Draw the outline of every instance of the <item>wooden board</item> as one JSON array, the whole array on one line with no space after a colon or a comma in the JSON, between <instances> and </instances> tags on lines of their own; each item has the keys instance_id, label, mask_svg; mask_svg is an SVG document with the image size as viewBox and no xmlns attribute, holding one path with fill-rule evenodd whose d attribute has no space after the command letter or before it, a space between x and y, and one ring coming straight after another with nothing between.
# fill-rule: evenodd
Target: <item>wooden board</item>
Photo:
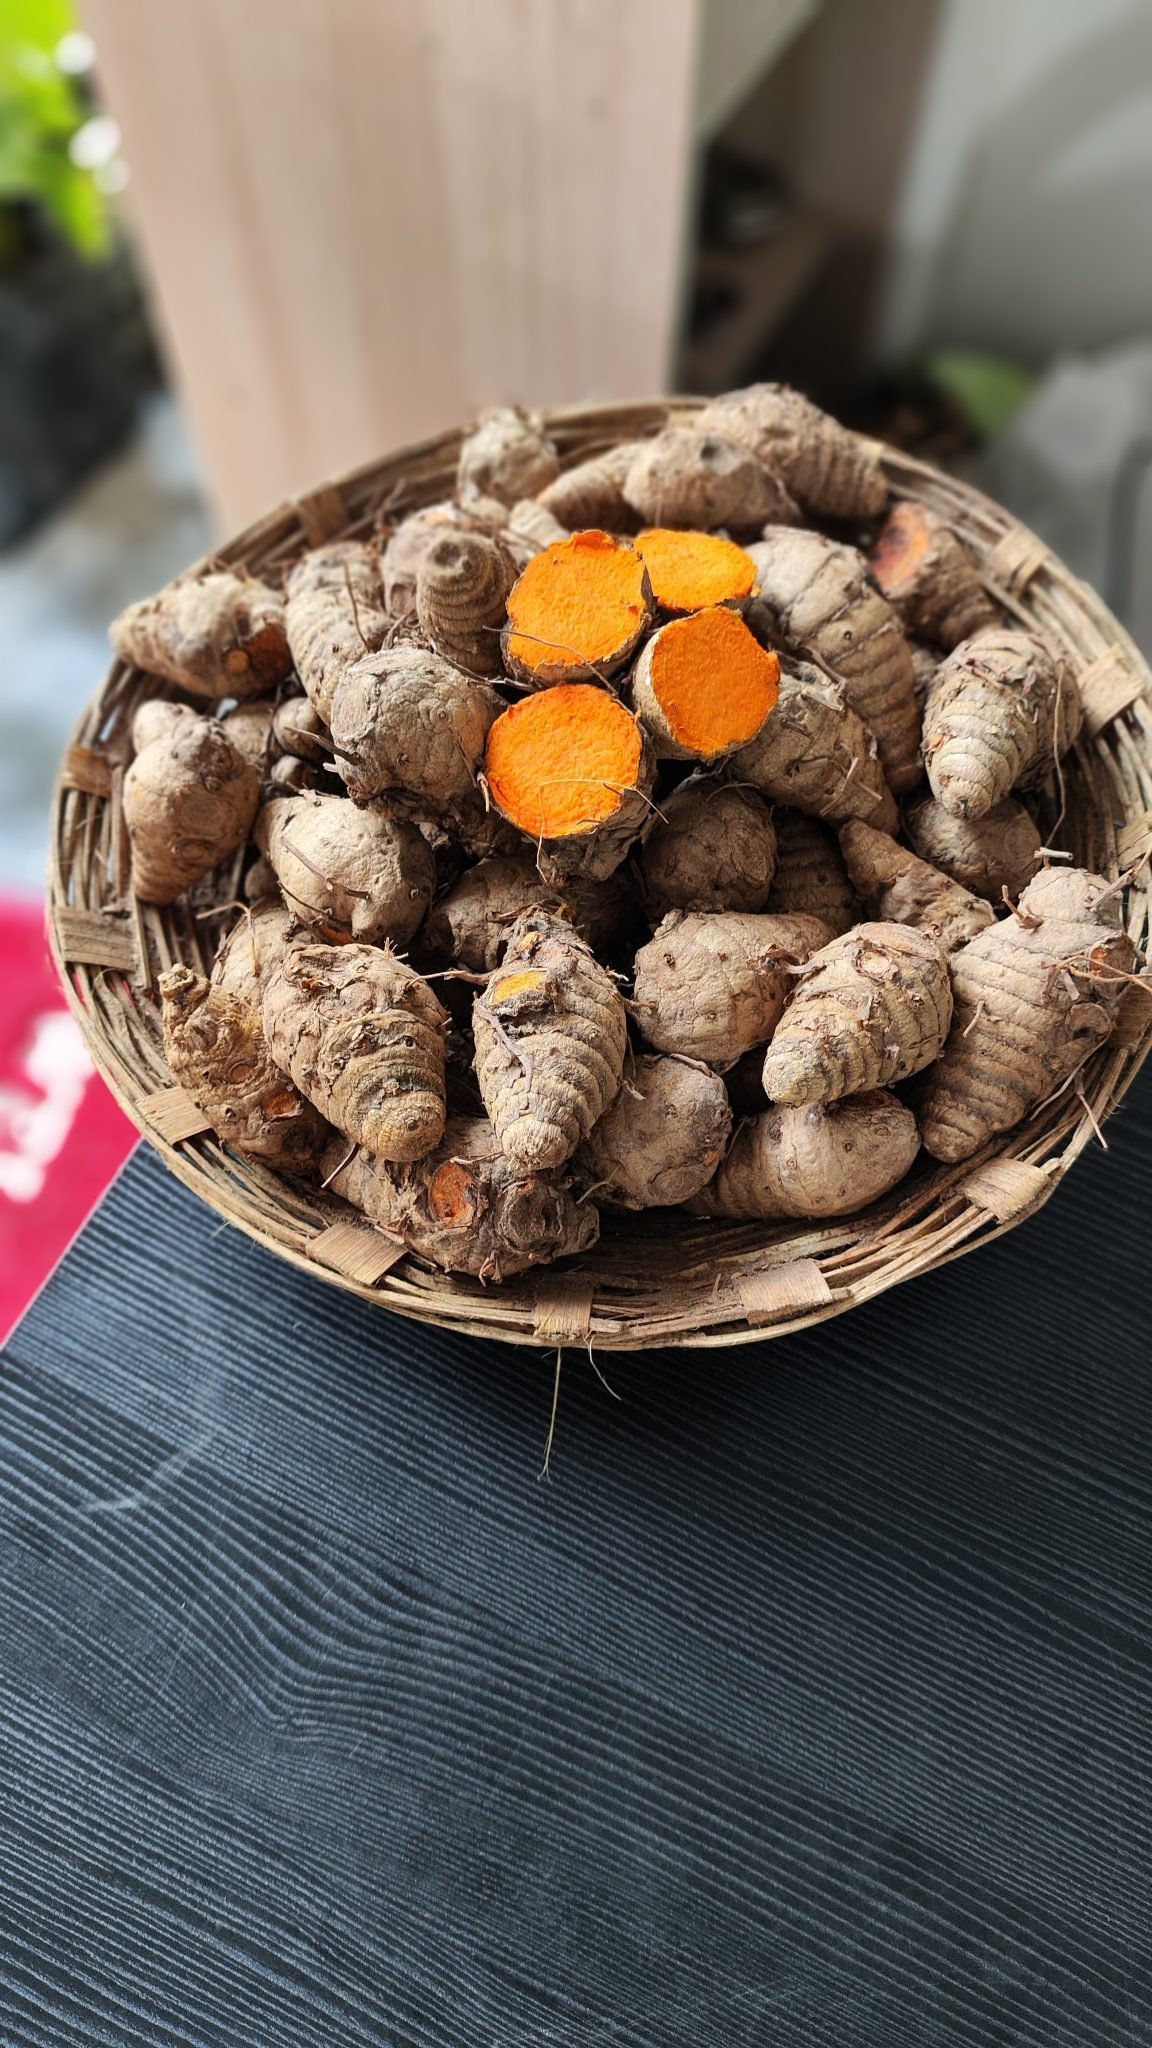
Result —
<instances>
[{"instance_id":1,"label":"wooden board","mask_svg":"<svg viewBox=\"0 0 1152 2048\"><path fill-rule=\"evenodd\" d=\"M131 175L129 197L218 509L229 528L372 454L466 419L486 403L625 398L666 388L679 306L682 242L690 178L698 0L545 0L197 0L83 0L110 106L122 123Z\"/></svg>"}]
</instances>

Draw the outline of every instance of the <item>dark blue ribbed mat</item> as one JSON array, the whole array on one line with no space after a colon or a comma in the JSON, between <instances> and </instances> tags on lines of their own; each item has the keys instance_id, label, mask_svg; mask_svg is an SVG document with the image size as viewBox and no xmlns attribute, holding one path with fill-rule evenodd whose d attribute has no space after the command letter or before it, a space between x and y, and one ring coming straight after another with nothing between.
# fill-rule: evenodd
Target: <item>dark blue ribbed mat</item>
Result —
<instances>
[{"instance_id":1,"label":"dark blue ribbed mat","mask_svg":"<svg viewBox=\"0 0 1152 2048\"><path fill-rule=\"evenodd\" d=\"M410 1327L288 1269L221 1227L144 1152L136 1156L12 1342L0 1384L0 2036L6 2047L164 2043L166 2048L536 2048L961 2048L1088 2048L1152 2042L1152 1076L1046 1212L999 1243L807 1336L737 1351L604 1359L614 1400L579 1354L566 1356L551 1479L538 1480L552 1390L547 1360Z\"/></svg>"}]
</instances>

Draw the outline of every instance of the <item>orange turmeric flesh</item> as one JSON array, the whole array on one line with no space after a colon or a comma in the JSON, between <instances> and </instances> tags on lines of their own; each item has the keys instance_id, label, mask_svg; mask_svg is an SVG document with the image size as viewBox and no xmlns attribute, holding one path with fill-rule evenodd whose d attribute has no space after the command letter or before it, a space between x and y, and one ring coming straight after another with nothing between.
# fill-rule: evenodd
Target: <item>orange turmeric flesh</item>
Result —
<instances>
[{"instance_id":1,"label":"orange turmeric flesh","mask_svg":"<svg viewBox=\"0 0 1152 2048\"><path fill-rule=\"evenodd\" d=\"M877 584L886 596L898 591L916 575L934 538L934 529L922 507L912 500L897 502L888 516L869 555L871 570Z\"/></svg>"},{"instance_id":2,"label":"orange turmeric flesh","mask_svg":"<svg viewBox=\"0 0 1152 2048\"><path fill-rule=\"evenodd\" d=\"M647 568L656 604L669 611L688 612L738 601L751 595L756 581L755 565L749 555L733 542L719 535L676 529L656 528L642 532L634 543Z\"/></svg>"},{"instance_id":3,"label":"orange turmeric flesh","mask_svg":"<svg viewBox=\"0 0 1152 2048\"><path fill-rule=\"evenodd\" d=\"M714 607L689 614L662 627L647 644L637 668L634 698L638 711L669 750L690 758L708 760L745 743L758 733L778 699L780 667L777 655L762 648L737 612L724 607Z\"/></svg>"},{"instance_id":4,"label":"orange turmeric flesh","mask_svg":"<svg viewBox=\"0 0 1152 2048\"><path fill-rule=\"evenodd\" d=\"M428 1198L431 1213L437 1221L450 1227L464 1229L471 1224L476 1212L476 1194L472 1178L464 1164L455 1160L450 1160L436 1170L429 1183Z\"/></svg>"},{"instance_id":5,"label":"orange turmeric flesh","mask_svg":"<svg viewBox=\"0 0 1152 2048\"><path fill-rule=\"evenodd\" d=\"M540 685L610 675L628 659L649 622L652 609L651 591L644 563L633 547L593 528L554 543L530 560L509 595L504 643L505 658L513 674Z\"/></svg>"},{"instance_id":6,"label":"orange turmeric flesh","mask_svg":"<svg viewBox=\"0 0 1152 2048\"><path fill-rule=\"evenodd\" d=\"M496 720L488 733L485 773L491 796L503 815L525 833L543 841L591 832L616 815L626 792L638 786L645 742L638 722L620 702L593 685L561 684L511 707Z\"/></svg>"}]
</instances>

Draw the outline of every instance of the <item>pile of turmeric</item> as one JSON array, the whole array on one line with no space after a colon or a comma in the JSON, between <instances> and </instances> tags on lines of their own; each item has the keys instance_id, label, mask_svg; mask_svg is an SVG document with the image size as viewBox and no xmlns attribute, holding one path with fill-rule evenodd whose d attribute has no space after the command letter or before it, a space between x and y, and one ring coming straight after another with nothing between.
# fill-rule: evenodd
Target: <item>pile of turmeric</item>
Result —
<instances>
[{"instance_id":1,"label":"pile of turmeric","mask_svg":"<svg viewBox=\"0 0 1152 2048\"><path fill-rule=\"evenodd\" d=\"M367 513L319 547L282 548L266 583L235 567L195 571L122 615L111 629L133 715L122 754L122 817L108 854L148 930L176 903L148 994L158 1053L243 1175L276 1173L394 1242L407 1260L488 1288L628 1230L635 1211L676 1208L747 1226L868 1214L928 1161L963 1162L1029 1117L1107 1041L1124 994L1147 977L1119 916L1120 880L1061 865L1062 760L1082 720L1074 662L1005 616L960 535L917 500L891 497L883 454L783 386L761 384L714 399L646 436L572 459L541 417L514 407L485 414L462 439L452 497ZM182 961L172 933L197 933Z\"/></svg>"}]
</instances>

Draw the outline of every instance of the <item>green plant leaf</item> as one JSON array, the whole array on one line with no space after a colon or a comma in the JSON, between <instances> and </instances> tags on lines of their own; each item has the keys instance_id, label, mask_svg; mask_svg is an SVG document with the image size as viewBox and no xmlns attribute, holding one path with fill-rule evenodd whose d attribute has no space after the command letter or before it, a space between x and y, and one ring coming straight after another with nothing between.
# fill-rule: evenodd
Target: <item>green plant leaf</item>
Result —
<instances>
[{"instance_id":1,"label":"green plant leaf","mask_svg":"<svg viewBox=\"0 0 1152 2048\"><path fill-rule=\"evenodd\" d=\"M71 139L89 117L89 109L74 80L60 71L53 55L62 36L75 27L75 13L68 0L4 0L3 26L0 30L0 202L35 201L79 253L92 260L105 254L111 242L107 204L92 173L72 163L69 153Z\"/></svg>"}]
</instances>

